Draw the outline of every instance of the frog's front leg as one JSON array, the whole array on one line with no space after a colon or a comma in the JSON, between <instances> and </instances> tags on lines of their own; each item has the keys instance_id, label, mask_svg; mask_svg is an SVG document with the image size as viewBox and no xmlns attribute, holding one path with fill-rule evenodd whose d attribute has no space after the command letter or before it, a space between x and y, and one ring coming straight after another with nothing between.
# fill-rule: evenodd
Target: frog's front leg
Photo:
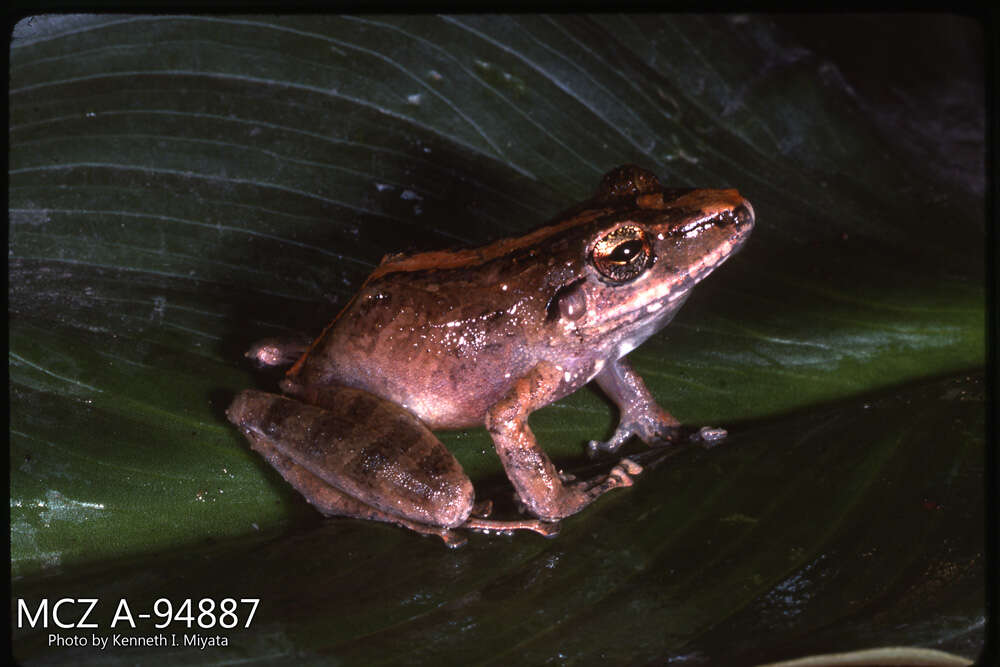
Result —
<instances>
[{"instance_id":1,"label":"frog's front leg","mask_svg":"<svg viewBox=\"0 0 1000 667\"><path fill-rule=\"evenodd\" d=\"M588 452L593 456L601 452L615 452L634 434L649 445L673 441L679 432L680 422L659 406L641 378L623 358L607 363L595 379L597 383L608 397L612 399L619 408L620 416L618 428L607 442L593 441L588 442Z\"/></svg>"},{"instance_id":2,"label":"frog's front leg","mask_svg":"<svg viewBox=\"0 0 1000 667\"><path fill-rule=\"evenodd\" d=\"M505 397L488 411L486 424L506 473L521 500L534 515L546 521L556 521L576 513L611 489L633 485L631 476L641 472L641 467L630 461L624 461L612 469L608 475L592 480L567 484L549 458L540 448L527 422L529 413L553 401L564 372L549 363L544 361L518 381Z\"/></svg>"},{"instance_id":3,"label":"frog's front leg","mask_svg":"<svg viewBox=\"0 0 1000 667\"><path fill-rule=\"evenodd\" d=\"M619 424L614 434L607 442L593 441L588 442L588 453L593 457L602 452L614 453L633 435L637 436L647 444L652 445L674 442L680 435L680 422L669 413L659 406L641 378L622 357L605 365L595 379L605 394L615 402L620 412ZM707 441L720 439L726 436L725 430L706 427L699 432L699 437Z\"/></svg>"}]
</instances>

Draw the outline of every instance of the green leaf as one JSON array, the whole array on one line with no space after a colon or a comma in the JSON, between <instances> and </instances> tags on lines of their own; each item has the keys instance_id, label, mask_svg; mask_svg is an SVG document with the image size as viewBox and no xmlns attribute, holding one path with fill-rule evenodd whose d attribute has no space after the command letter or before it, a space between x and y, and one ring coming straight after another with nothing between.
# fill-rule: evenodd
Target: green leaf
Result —
<instances>
[{"instance_id":1,"label":"green leaf","mask_svg":"<svg viewBox=\"0 0 1000 667\"><path fill-rule=\"evenodd\" d=\"M885 644L927 645L974 656L982 636L984 365L982 119L952 112L948 95L878 100L882 72L864 71L848 81L813 32L760 17L636 16L41 16L19 22L11 44L9 207L11 551L14 598L123 597L148 612L157 598L260 597L262 606L250 631L231 631L229 649L52 649L42 630L18 630L14 652L23 662L296 660L324 656L349 664L412 662L539 662L687 660L734 664ZM660 402L685 423L727 426L731 437L714 450L685 448L565 524L558 539L475 537L458 552L393 527L346 520L322 521L245 443L223 414L234 393L245 387L275 388L275 377L253 372L241 355L258 338L321 331L386 252L473 244L524 233L593 192L603 171L630 162L649 167L671 186L737 187L754 205L759 224L745 250L699 287L671 325L629 356ZM599 394L587 389L532 416L538 439L562 466L592 475L608 468L584 463L583 442L610 434L617 415ZM949 18L937 39L974 47L917 69L981 111L983 100L960 85L981 76L981 38L974 25ZM485 496L510 495L486 431L441 433ZM842 19L870 40L875 22ZM915 36L928 25L907 16ZM932 131L944 116L952 133Z\"/></svg>"}]
</instances>

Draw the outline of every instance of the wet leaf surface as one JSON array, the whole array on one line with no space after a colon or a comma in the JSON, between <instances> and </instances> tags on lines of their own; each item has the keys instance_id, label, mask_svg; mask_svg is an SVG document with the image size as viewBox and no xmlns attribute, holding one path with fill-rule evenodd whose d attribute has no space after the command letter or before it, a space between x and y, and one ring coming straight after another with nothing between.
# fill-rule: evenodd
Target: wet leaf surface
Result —
<instances>
[{"instance_id":1,"label":"wet leaf surface","mask_svg":"<svg viewBox=\"0 0 1000 667\"><path fill-rule=\"evenodd\" d=\"M960 18L929 24L911 16L904 35L955 47L933 63L918 59L925 79L862 68L821 38L823 17L499 16L211 17L43 16L19 23L11 50L9 329L12 584L15 597L125 597L137 608L163 597L261 597L252 630L231 633L228 649L53 650L40 631L17 633L14 653L25 662L293 661L304 655L364 664L430 661L497 662L651 661L671 657L699 664L739 664L883 644L929 645L973 657L982 641L984 408L983 169L982 41L975 25ZM248 449L222 413L237 390L276 383L245 365L241 354L255 339L321 330L386 252L464 245L523 233L592 192L604 170L629 161L648 166L668 184L737 188L754 203L759 225L746 249L700 287L670 326L629 356L656 396L685 423L727 426L732 436L716 449L687 448L566 523L558 539L475 537L459 552L391 527L344 520L324 522ZM585 466L583 443L611 432L616 414L600 395L587 389L532 416L532 425L547 450L570 470ZM509 494L485 429L440 434L485 494ZM875 50L875 20L841 18Z\"/></svg>"}]
</instances>

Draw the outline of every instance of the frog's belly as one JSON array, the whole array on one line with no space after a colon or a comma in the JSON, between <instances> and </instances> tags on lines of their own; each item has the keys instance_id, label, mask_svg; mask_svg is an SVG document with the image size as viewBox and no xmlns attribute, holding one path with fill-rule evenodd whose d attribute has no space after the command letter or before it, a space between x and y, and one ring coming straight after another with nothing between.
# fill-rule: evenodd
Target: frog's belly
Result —
<instances>
[{"instance_id":1,"label":"frog's belly","mask_svg":"<svg viewBox=\"0 0 1000 667\"><path fill-rule=\"evenodd\" d=\"M505 378L501 381L468 367L428 368L419 371L412 369L392 369L376 366L346 367L334 379L335 383L363 389L401 406L414 414L431 428L449 429L479 426L484 423L487 411L507 393L510 382Z\"/></svg>"},{"instance_id":2,"label":"frog's belly","mask_svg":"<svg viewBox=\"0 0 1000 667\"><path fill-rule=\"evenodd\" d=\"M431 428L466 428L483 424L488 410L500 400L530 367L530 362L520 355L492 354L457 356L433 347L416 347L405 344L367 348L358 342L341 339L315 350L297 375L289 379L300 385L343 385L367 391L403 407L413 413Z\"/></svg>"}]
</instances>

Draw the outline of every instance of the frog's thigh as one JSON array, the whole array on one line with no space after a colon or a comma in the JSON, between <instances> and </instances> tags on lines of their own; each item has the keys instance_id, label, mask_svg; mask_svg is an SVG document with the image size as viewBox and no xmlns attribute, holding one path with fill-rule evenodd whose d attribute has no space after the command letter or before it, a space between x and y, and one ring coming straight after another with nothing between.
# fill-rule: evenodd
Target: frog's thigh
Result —
<instances>
[{"instance_id":1,"label":"frog's thigh","mask_svg":"<svg viewBox=\"0 0 1000 667\"><path fill-rule=\"evenodd\" d=\"M348 517L385 522L400 525L422 534L436 535L442 538L448 546L455 547L463 545L468 540L449 529L421 524L377 509L340 491L314 475L277 450L265 437L260 437L247 433L253 449L262 455L282 476L286 481L309 501L318 511L327 516Z\"/></svg>"},{"instance_id":2,"label":"frog's thigh","mask_svg":"<svg viewBox=\"0 0 1000 667\"><path fill-rule=\"evenodd\" d=\"M262 442L343 495L391 516L430 526L455 527L467 520L473 505L474 491L471 483L455 458L416 417L396 405L363 391L339 387L322 389L322 395L308 397L323 407L265 392L243 391L228 410L229 420L238 425L255 447ZM300 487L290 474L301 481L300 491L316 504L331 502L343 508L335 494L316 494L314 481L297 473L287 473L269 457L270 461L289 482ZM355 511L340 512L359 517Z\"/></svg>"}]
</instances>

